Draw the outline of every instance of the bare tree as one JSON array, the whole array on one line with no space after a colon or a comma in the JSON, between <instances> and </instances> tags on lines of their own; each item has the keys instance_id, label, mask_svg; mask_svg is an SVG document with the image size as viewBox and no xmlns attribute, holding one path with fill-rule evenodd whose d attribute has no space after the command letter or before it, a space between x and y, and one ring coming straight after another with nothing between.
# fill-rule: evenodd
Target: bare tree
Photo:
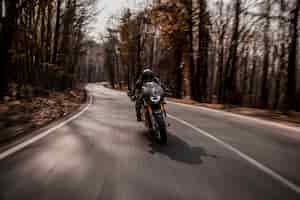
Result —
<instances>
[{"instance_id":1,"label":"bare tree","mask_svg":"<svg viewBox=\"0 0 300 200\"><path fill-rule=\"evenodd\" d=\"M299 36L298 30L300 6L300 0L295 0L295 6L291 13L290 23L291 35L289 47L288 68L288 77L286 93L286 100L287 108L290 109L294 109L296 105L295 99L296 93L296 69L297 64L296 59L297 55L298 39L298 34Z\"/></svg>"},{"instance_id":2,"label":"bare tree","mask_svg":"<svg viewBox=\"0 0 300 200\"><path fill-rule=\"evenodd\" d=\"M195 70L194 84L193 87L195 91L195 96L194 94L195 99L200 101L207 102L208 100L208 69L209 49L210 37L209 33L209 29L210 23L209 14L207 10L207 4L206 0L199 0L197 1L198 5L198 45L197 66L198 70Z\"/></svg>"},{"instance_id":3,"label":"bare tree","mask_svg":"<svg viewBox=\"0 0 300 200\"><path fill-rule=\"evenodd\" d=\"M276 77L275 90L275 94L273 108L276 109L278 108L282 89L282 80L283 80L286 67L286 53L287 55L286 48L286 35L287 35L286 31L285 20L283 20L284 18L284 13L285 15L287 5L286 4L284 0L280 0L279 2L280 10L280 22L278 23L279 33L279 38L280 40L278 49L279 48L280 50L279 57L279 68Z\"/></svg>"},{"instance_id":4,"label":"bare tree","mask_svg":"<svg viewBox=\"0 0 300 200\"><path fill-rule=\"evenodd\" d=\"M265 20L264 29L264 49L263 68L262 80L261 91L261 99L262 107L267 107L268 105L269 94L268 85L268 81L270 58L270 19L271 5L271 1L269 0L265 0L264 5L264 15Z\"/></svg>"},{"instance_id":5,"label":"bare tree","mask_svg":"<svg viewBox=\"0 0 300 200\"><path fill-rule=\"evenodd\" d=\"M52 63L56 63L57 62L57 58L58 46L60 34L59 35L60 30L61 8L62 0L57 0L56 11L55 29L54 41L53 48Z\"/></svg>"},{"instance_id":6,"label":"bare tree","mask_svg":"<svg viewBox=\"0 0 300 200\"><path fill-rule=\"evenodd\" d=\"M238 103L239 101L237 95L236 79L237 73L237 65L236 67L237 61L237 56L239 44L240 32L239 33L240 25L241 1L242 0L235 0L234 12L234 16L233 31L230 42L229 54L225 68L225 78L224 85L225 89L224 96L224 102L231 103Z\"/></svg>"}]
</instances>

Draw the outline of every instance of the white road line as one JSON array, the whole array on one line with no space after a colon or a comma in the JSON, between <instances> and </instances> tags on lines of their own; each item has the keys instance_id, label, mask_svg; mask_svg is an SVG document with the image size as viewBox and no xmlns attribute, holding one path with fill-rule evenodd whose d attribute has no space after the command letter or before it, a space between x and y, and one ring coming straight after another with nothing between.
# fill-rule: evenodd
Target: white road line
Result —
<instances>
[{"instance_id":1,"label":"white road line","mask_svg":"<svg viewBox=\"0 0 300 200\"><path fill-rule=\"evenodd\" d=\"M265 120L256 118L254 117L246 116L228 112L214 109L197 106L174 102L168 101L169 104L171 104L183 106L200 110L206 111L213 112L217 114L221 114L224 116L233 117L242 119L258 123L266 125L273 126L284 129L293 131L300 132L300 128L296 127L293 127L286 125L278 123Z\"/></svg>"},{"instance_id":2,"label":"white road line","mask_svg":"<svg viewBox=\"0 0 300 200\"><path fill-rule=\"evenodd\" d=\"M211 139L224 147L229 150L233 152L257 168L270 176L292 190L299 194L300 194L300 187L289 180L285 178L271 169L260 163L253 158L240 151L229 144L221 140L207 132L193 125L188 122L178 118L172 115L168 114L168 117L181 123L191 128L197 132Z\"/></svg>"},{"instance_id":3,"label":"white road line","mask_svg":"<svg viewBox=\"0 0 300 200\"><path fill-rule=\"evenodd\" d=\"M2 160L12 155L30 145L38 141L56 130L64 126L74 120L80 116L88 110L92 102L92 97L91 97L88 104L85 108L75 115L68 119L53 127L44 132L41 133L34 137L7 150L1 153L0 154L0 160Z\"/></svg>"}]
</instances>

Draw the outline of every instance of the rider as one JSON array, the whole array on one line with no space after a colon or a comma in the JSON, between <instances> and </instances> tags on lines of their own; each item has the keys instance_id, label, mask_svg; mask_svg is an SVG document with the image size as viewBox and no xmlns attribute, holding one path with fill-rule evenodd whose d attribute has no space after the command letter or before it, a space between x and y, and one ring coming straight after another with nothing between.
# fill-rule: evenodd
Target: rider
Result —
<instances>
[{"instance_id":1,"label":"rider","mask_svg":"<svg viewBox=\"0 0 300 200\"><path fill-rule=\"evenodd\" d=\"M136 113L137 121L142 121L141 112L141 108L143 103L143 99L142 88L143 84L147 82L153 82L153 81L160 85L162 84L157 76L156 78L152 70L148 68L146 68L142 73L138 79L136 83L136 85L135 90L137 99L136 100Z\"/></svg>"}]
</instances>

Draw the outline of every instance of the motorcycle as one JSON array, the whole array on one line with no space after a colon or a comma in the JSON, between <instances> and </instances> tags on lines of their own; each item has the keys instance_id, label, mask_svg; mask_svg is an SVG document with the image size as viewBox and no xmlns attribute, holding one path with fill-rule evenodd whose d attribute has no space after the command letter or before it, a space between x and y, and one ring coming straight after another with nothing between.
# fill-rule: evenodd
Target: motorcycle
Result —
<instances>
[{"instance_id":1,"label":"motorcycle","mask_svg":"<svg viewBox=\"0 0 300 200\"><path fill-rule=\"evenodd\" d=\"M167 122L166 124L167 114L165 108L164 95L164 91L162 87L158 84L155 82L145 82L142 88L143 99L142 110L142 118L144 121L146 126L155 138L160 144L166 144L167 142Z\"/></svg>"}]
</instances>

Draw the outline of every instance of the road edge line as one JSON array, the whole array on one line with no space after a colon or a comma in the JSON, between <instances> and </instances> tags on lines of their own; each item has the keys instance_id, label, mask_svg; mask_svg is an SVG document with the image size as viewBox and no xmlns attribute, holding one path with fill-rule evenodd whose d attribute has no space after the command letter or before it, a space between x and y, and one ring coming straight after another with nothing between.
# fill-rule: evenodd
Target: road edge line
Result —
<instances>
[{"instance_id":1,"label":"road edge line","mask_svg":"<svg viewBox=\"0 0 300 200\"><path fill-rule=\"evenodd\" d=\"M89 95L89 99L88 102L84 108L76 114L62 122L47 130L29 139L6 150L0 153L0 161L16 153L30 145L36 142L45 137L56 130L62 127L81 116L83 114L88 110L92 103L93 97L94 96Z\"/></svg>"},{"instance_id":2,"label":"road edge line","mask_svg":"<svg viewBox=\"0 0 300 200\"><path fill-rule=\"evenodd\" d=\"M200 110L208 111L216 113L226 115L224 116L229 116L239 118L250 121L255 122L262 124L271 126L275 126L279 128L286 129L297 132L300 132L300 128L290 126L280 123L278 123L254 117L243 115L229 112L220 110L198 106L185 104L184 103L180 103L169 101L168 102L169 104L178 105L187 107L192 108L196 108Z\"/></svg>"},{"instance_id":3,"label":"road edge line","mask_svg":"<svg viewBox=\"0 0 300 200\"><path fill-rule=\"evenodd\" d=\"M191 128L195 131L211 139L219 144L228 150L229 150L236 154L240 157L248 162L266 174L270 176L274 179L278 181L290 189L298 194L300 194L300 187L292 182L286 178L282 176L266 166L258 162L258 161L242 152L236 148L229 144L216 137L205 131L199 128L184 120L178 118L172 115L168 114L168 117L186 126Z\"/></svg>"}]
</instances>

